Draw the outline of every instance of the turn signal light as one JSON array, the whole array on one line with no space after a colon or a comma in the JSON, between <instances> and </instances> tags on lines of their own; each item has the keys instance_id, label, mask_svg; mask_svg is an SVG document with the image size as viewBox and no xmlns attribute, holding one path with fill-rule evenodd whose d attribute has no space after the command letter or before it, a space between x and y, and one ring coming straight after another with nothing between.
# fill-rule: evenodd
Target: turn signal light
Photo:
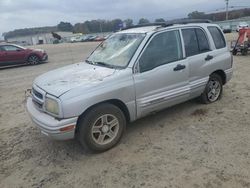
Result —
<instances>
[{"instance_id":1,"label":"turn signal light","mask_svg":"<svg viewBox=\"0 0 250 188\"><path fill-rule=\"evenodd\" d=\"M75 125L71 125L69 126L58 129L62 132L69 131L74 129L75 127Z\"/></svg>"}]
</instances>

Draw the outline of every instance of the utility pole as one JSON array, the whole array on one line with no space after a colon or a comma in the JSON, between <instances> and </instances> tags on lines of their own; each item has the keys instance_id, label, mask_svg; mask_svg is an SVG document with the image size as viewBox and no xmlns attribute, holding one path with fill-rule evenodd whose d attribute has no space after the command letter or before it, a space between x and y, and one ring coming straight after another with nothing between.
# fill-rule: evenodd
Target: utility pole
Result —
<instances>
[{"instance_id":1,"label":"utility pole","mask_svg":"<svg viewBox=\"0 0 250 188\"><path fill-rule=\"evenodd\" d=\"M225 0L226 2L226 20L228 20L228 12L229 14L228 10L229 0Z\"/></svg>"}]
</instances>

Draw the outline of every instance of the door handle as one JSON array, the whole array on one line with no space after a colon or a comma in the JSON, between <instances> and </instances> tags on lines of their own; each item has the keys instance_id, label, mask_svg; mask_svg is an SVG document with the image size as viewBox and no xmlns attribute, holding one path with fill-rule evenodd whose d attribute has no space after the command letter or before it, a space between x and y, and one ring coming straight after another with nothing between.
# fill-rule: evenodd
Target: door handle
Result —
<instances>
[{"instance_id":1,"label":"door handle","mask_svg":"<svg viewBox=\"0 0 250 188\"><path fill-rule=\"evenodd\" d=\"M172 70L177 71L187 68L186 67L185 65L184 65L179 64Z\"/></svg>"},{"instance_id":2,"label":"door handle","mask_svg":"<svg viewBox=\"0 0 250 188\"><path fill-rule=\"evenodd\" d=\"M207 58L206 56L205 61L209 61L209 60L213 59L213 56L209 55L207 55Z\"/></svg>"}]
</instances>

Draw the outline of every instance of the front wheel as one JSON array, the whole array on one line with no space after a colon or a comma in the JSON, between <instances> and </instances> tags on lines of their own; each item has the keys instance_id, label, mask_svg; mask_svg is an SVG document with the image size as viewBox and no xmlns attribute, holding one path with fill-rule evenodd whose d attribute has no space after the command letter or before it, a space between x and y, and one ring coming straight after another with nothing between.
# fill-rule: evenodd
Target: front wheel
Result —
<instances>
[{"instance_id":1,"label":"front wheel","mask_svg":"<svg viewBox=\"0 0 250 188\"><path fill-rule=\"evenodd\" d=\"M40 62L40 61L39 57L35 55L31 55L28 59L28 64L33 65L39 64Z\"/></svg>"},{"instance_id":2,"label":"front wheel","mask_svg":"<svg viewBox=\"0 0 250 188\"><path fill-rule=\"evenodd\" d=\"M200 98L202 103L203 103L207 104L212 103L216 101L221 98L223 89L223 86L221 77L217 74L211 74L210 77L205 89L203 93L202 93Z\"/></svg>"},{"instance_id":3,"label":"front wheel","mask_svg":"<svg viewBox=\"0 0 250 188\"><path fill-rule=\"evenodd\" d=\"M117 106L110 104L101 104L91 109L84 115L79 119L77 133L77 138L80 142L82 146L88 150L100 152L106 151L116 145L120 140L125 129L126 125L126 121L125 117L123 113Z\"/></svg>"}]
</instances>

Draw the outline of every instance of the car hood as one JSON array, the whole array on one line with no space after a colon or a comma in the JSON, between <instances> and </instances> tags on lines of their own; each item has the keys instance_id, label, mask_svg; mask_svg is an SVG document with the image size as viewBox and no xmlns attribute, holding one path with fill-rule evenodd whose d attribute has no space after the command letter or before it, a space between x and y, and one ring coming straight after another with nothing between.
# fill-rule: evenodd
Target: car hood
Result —
<instances>
[{"instance_id":1,"label":"car hood","mask_svg":"<svg viewBox=\"0 0 250 188\"><path fill-rule=\"evenodd\" d=\"M57 97L61 96L62 95L70 90L80 86L85 87L87 88L95 85L100 83L107 77L111 76L116 70L114 69L98 66L91 65L86 63L78 63L72 65L66 66L62 68L56 69L43 74L35 79L34 84L45 91L46 92Z\"/></svg>"}]
</instances>

